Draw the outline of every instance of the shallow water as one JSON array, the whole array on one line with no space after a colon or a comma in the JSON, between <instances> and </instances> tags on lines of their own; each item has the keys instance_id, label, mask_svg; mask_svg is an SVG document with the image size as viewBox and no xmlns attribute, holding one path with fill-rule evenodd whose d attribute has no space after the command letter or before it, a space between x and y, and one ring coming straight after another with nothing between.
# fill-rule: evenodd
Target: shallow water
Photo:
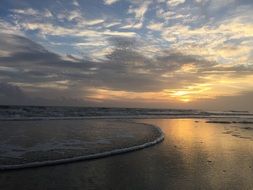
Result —
<instances>
[{"instance_id":1,"label":"shallow water","mask_svg":"<svg viewBox=\"0 0 253 190\"><path fill-rule=\"evenodd\" d=\"M97 157L106 155L102 153L112 154L116 151L123 150L130 147L137 147L151 142L157 139L161 134L155 127L150 125L131 122L126 122L115 120L77 120L73 121L61 120L56 120L52 121L0 121L0 170L11 168L19 168L42 165L59 163L90 158L91 157Z\"/></svg>"},{"instance_id":2,"label":"shallow water","mask_svg":"<svg viewBox=\"0 0 253 190\"><path fill-rule=\"evenodd\" d=\"M219 124L215 123L206 123L205 120L187 119L154 119L150 120L138 120L138 121L157 125L165 132L165 140L161 143L155 146L142 150L120 155L89 161L32 169L0 173L0 189L39 189L143 189L237 189L253 189L253 151L252 130L248 130L248 125Z\"/></svg>"}]
</instances>

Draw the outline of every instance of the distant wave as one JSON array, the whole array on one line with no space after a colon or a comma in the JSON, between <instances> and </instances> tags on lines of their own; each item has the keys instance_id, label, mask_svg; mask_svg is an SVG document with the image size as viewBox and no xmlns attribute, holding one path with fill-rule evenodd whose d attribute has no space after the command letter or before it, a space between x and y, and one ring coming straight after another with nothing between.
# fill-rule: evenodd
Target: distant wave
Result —
<instances>
[{"instance_id":1,"label":"distant wave","mask_svg":"<svg viewBox=\"0 0 253 190\"><path fill-rule=\"evenodd\" d=\"M159 136L151 141L138 145L125 148L116 149L109 151L82 156L80 156L69 158L59 159L55 160L51 160L36 162L27 163L23 164L9 165L0 165L0 170L4 171L7 170L15 170L19 169L32 168L46 166L62 164L73 162L88 160L101 158L111 156L125 153L142 149L152 146L163 141L164 139L164 135L161 129L153 125L145 124L143 125L145 125L153 127L158 131L159 135Z\"/></svg>"},{"instance_id":2,"label":"distant wave","mask_svg":"<svg viewBox=\"0 0 253 190\"><path fill-rule=\"evenodd\" d=\"M225 118L244 119L253 119L253 115L209 115L209 116L198 114L200 115L188 115L178 114L176 115L140 115L136 116L132 115L126 116L92 116L72 117L31 117L5 118L0 118L0 121L41 121L60 120L77 120L96 119L168 119L187 118L206 119L213 118L217 118L217 119L221 118Z\"/></svg>"},{"instance_id":3,"label":"distant wave","mask_svg":"<svg viewBox=\"0 0 253 190\"><path fill-rule=\"evenodd\" d=\"M97 118L95 119L128 118L174 118L181 117L190 118L197 118L220 117L253 117L252 113L245 111L203 111L199 110L167 109L155 109L133 108L107 108L85 107L71 107L35 106L0 106L0 121L21 120L43 120L66 119L90 119Z\"/></svg>"}]
</instances>

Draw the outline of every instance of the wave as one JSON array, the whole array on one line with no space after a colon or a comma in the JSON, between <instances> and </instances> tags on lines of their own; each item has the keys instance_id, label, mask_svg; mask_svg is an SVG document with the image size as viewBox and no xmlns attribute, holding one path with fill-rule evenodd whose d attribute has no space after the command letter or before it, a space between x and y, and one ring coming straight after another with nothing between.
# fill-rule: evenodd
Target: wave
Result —
<instances>
[{"instance_id":1,"label":"wave","mask_svg":"<svg viewBox=\"0 0 253 190\"><path fill-rule=\"evenodd\" d=\"M90 160L95 159L112 156L115 155L122 154L142 149L152 146L161 142L164 140L164 134L161 129L153 125L143 124L152 127L158 131L159 135L159 136L152 140L148 142L146 142L142 144L129 147L116 149L93 154L68 158L53 160L49 160L36 162L32 162L23 164L3 165L0 165L0 169L1 171L12 170L22 169L31 168L54 165L63 164L80 161Z\"/></svg>"},{"instance_id":2,"label":"wave","mask_svg":"<svg viewBox=\"0 0 253 190\"><path fill-rule=\"evenodd\" d=\"M130 108L107 108L85 107L71 107L35 106L0 106L0 121L20 120L42 120L65 119L89 119L96 118L96 119L121 118L175 118L179 117L194 118L223 117L253 117L252 113L245 111L208 111L194 110L172 109L164 109Z\"/></svg>"},{"instance_id":3,"label":"wave","mask_svg":"<svg viewBox=\"0 0 253 190\"><path fill-rule=\"evenodd\" d=\"M191 114L186 115L182 114L175 114L171 115L136 115L114 116L90 116L74 117L70 117L66 116L62 117L25 117L11 118L13 117L7 118L9 117L4 118L0 118L0 121L41 121L60 120L77 120L96 119L168 119L187 118L193 118L202 119L215 118L219 119L220 118L226 118L231 119L229 118L238 119L253 119L253 116L251 115L207 115L209 116L198 114L200 115L194 114L196 115L189 115Z\"/></svg>"}]
</instances>

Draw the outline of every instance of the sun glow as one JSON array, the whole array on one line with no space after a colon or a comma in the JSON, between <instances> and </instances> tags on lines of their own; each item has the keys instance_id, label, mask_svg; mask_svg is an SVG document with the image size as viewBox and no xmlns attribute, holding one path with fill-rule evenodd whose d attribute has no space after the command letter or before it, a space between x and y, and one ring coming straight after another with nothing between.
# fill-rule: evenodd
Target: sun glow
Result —
<instances>
[{"instance_id":1,"label":"sun glow","mask_svg":"<svg viewBox=\"0 0 253 190\"><path fill-rule=\"evenodd\" d=\"M170 94L171 96L177 98L179 101L184 102L186 103L191 101L190 94L192 93L182 90L183 91L178 90L180 91L176 91Z\"/></svg>"},{"instance_id":2,"label":"sun glow","mask_svg":"<svg viewBox=\"0 0 253 190\"><path fill-rule=\"evenodd\" d=\"M187 98L184 98L180 99L181 101L187 103L187 102L191 102L191 99Z\"/></svg>"},{"instance_id":3,"label":"sun glow","mask_svg":"<svg viewBox=\"0 0 253 190\"><path fill-rule=\"evenodd\" d=\"M242 81L252 81L252 76L243 76L240 78L237 77L236 80L232 79L227 76L216 75L212 75L204 79L209 82L203 83L196 83L192 85L186 86L182 88L170 89L162 89L161 91L153 92L138 92L120 91L107 88L93 88L89 89L89 94L84 97L90 100L100 102L107 100L114 101L122 100L131 101L139 101L151 103L160 103L164 104L169 103L167 104L173 103L171 104L182 103L189 103L200 100L206 100L215 99L221 96L226 96L238 94L242 91L244 91L248 88L252 88L252 84L244 83ZM240 84L244 84L243 86Z\"/></svg>"}]
</instances>

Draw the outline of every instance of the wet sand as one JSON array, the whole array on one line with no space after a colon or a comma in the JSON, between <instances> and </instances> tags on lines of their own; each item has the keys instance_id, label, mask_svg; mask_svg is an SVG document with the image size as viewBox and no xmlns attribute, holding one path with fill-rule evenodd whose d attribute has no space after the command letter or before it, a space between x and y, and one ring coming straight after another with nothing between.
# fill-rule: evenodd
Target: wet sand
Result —
<instances>
[{"instance_id":1,"label":"wet sand","mask_svg":"<svg viewBox=\"0 0 253 190\"><path fill-rule=\"evenodd\" d=\"M233 125L213 123L206 123L206 120L187 119L154 119L150 120L138 120L138 122L143 122L159 126L163 131L165 135L165 140L161 143L149 148L129 153L105 158L61 165L15 171L0 172L0 190L19 189L30 190L52 189L139 189L215 189L215 190L222 189L253 189L253 149L252 130L250 130L242 124Z\"/></svg>"}]
</instances>

